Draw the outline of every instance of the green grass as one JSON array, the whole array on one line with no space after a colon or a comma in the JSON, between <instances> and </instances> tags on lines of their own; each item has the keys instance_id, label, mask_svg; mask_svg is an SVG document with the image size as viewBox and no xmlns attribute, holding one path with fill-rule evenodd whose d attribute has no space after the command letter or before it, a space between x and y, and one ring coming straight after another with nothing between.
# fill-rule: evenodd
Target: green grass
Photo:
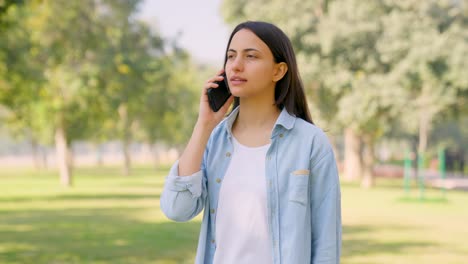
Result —
<instances>
[{"instance_id":1,"label":"green grass","mask_svg":"<svg viewBox=\"0 0 468 264\"><path fill-rule=\"evenodd\" d=\"M123 177L117 168L82 168L75 171L74 188L61 188L56 172L36 172L26 169L1 169L0 174L0 263L171 263L193 263L202 215L187 223L177 223L167 220L159 209L159 199L168 167L155 171L150 168L136 168L133 176ZM392 180L388 181L379 180L377 189L363 190L354 184L342 183L343 240L342 263L465 263L468 255L468 193L448 191L446 199L441 199L440 191L426 189L426 200L420 202L418 189L414 187L409 195L405 196L399 181Z\"/></svg>"}]
</instances>

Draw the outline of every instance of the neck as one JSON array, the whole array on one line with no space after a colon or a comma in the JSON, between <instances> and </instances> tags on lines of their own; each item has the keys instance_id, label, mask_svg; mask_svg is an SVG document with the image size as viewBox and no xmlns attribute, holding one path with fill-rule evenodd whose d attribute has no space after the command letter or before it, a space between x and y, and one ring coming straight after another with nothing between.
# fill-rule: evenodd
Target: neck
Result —
<instances>
[{"instance_id":1,"label":"neck","mask_svg":"<svg viewBox=\"0 0 468 264\"><path fill-rule=\"evenodd\" d=\"M252 100L242 100L237 117L232 128L232 132L236 139L242 144L246 146L255 147L261 146L269 143L273 127L277 119L280 114L280 110L270 101L262 104L261 102Z\"/></svg>"},{"instance_id":2,"label":"neck","mask_svg":"<svg viewBox=\"0 0 468 264\"><path fill-rule=\"evenodd\" d=\"M235 122L235 126L238 128L247 129L267 129L271 131L281 111L279 110L277 106L270 102L263 103L250 101L248 100L243 100L239 109L239 113Z\"/></svg>"}]
</instances>

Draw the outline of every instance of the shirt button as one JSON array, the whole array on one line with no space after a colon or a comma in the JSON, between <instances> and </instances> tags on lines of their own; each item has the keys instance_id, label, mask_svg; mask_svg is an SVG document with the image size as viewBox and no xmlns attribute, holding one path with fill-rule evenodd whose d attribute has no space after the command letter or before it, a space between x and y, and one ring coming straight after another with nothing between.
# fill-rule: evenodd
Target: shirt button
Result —
<instances>
[{"instance_id":1,"label":"shirt button","mask_svg":"<svg viewBox=\"0 0 468 264\"><path fill-rule=\"evenodd\" d=\"M221 182L221 179L220 178L216 178L216 182L219 183Z\"/></svg>"},{"instance_id":2,"label":"shirt button","mask_svg":"<svg viewBox=\"0 0 468 264\"><path fill-rule=\"evenodd\" d=\"M213 240L212 238L211 243L213 243L214 245L215 241L214 238Z\"/></svg>"},{"instance_id":3,"label":"shirt button","mask_svg":"<svg viewBox=\"0 0 468 264\"><path fill-rule=\"evenodd\" d=\"M212 209L209 211L213 214L215 211L216 210Z\"/></svg>"},{"instance_id":4,"label":"shirt button","mask_svg":"<svg viewBox=\"0 0 468 264\"><path fill-rule=\"evenodd\" d=\"M269 180L269 186L272 187L272 182L273 181Z\"/></svg>"},{"instance_id":5,"label":"shirt button","mask_svg":"<svg viewBox=\"0 0 468 264\"><path fill-rule=\"evenodd\" d=\"M230 151L229 153L228 151L226 154L226 157L230 157L231 155Z\"/></svg>"},{"instance_id":6,"label":"shirt button","mask_svg":"<svg viewBox=\"0 0 468 264\"><path fill-rule=\"evenodd\" d=\"M282 133L278 135L280 136L278 137L283 138L284 135Z\"/></svg>"}]
</instances>

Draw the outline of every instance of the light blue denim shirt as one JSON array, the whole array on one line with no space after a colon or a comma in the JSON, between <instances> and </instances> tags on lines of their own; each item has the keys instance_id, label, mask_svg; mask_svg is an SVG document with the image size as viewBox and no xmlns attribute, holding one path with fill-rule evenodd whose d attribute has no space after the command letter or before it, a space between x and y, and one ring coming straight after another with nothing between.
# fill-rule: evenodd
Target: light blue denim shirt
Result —
<instances>
[{"instance_id":1,"label":"light blue denim shirt","mask_svg":"<svg viewBox=\"0 0 468 264\"><path fill-rule=\"evenodd\" d=\"M283 109L272 131L271 142L266 159L267 205L269 230L274 264L339 263L341 247L341 200L339 178L333 152L326 135L317 127L301 119L291 115ZM233 149L231 128L238 113L236 109L213 130L205 150L201 170L189 176L178 176L178 161L173 165L167 178L160 201L162 210L167 217L175 221L188 221L205 209L199 239L195 264L212 264L216 246L215 236L217 207L220 188L225 173L231 158ZM242 197L237 198L242 204Z\"/></svg>"}]
</instances>

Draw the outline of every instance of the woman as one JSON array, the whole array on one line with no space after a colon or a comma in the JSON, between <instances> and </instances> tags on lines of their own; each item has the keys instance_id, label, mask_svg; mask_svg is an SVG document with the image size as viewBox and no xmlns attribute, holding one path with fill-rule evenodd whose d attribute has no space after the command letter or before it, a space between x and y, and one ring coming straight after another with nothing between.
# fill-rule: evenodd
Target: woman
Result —
<instances>
[{"instance_id":1,"label":"woman","mask_svg":"<svg viewBox=\"0 0 468 264\"><path fill-rule=\"evenodd\" d=\"M313 124L309 112L293 49L289 39L280 29L270 23L249 21L239 24L233 31L228 42L224 69L206 82L200 100L199 116L188 144L180 158L172 167L161 197L161 208L168 218L178 221L188 221L205 209L200 234L196 260L196 264L243 263L339 263L341 244L341 216L339 179L332 149L324 133ZM219 87L215 82L224 80L221 74L225 71L232 96L218 112L213 112L209 106L206 89ZM234 107L230 114L224 118L232 101Z\"/></svg>"}]
</instances>

